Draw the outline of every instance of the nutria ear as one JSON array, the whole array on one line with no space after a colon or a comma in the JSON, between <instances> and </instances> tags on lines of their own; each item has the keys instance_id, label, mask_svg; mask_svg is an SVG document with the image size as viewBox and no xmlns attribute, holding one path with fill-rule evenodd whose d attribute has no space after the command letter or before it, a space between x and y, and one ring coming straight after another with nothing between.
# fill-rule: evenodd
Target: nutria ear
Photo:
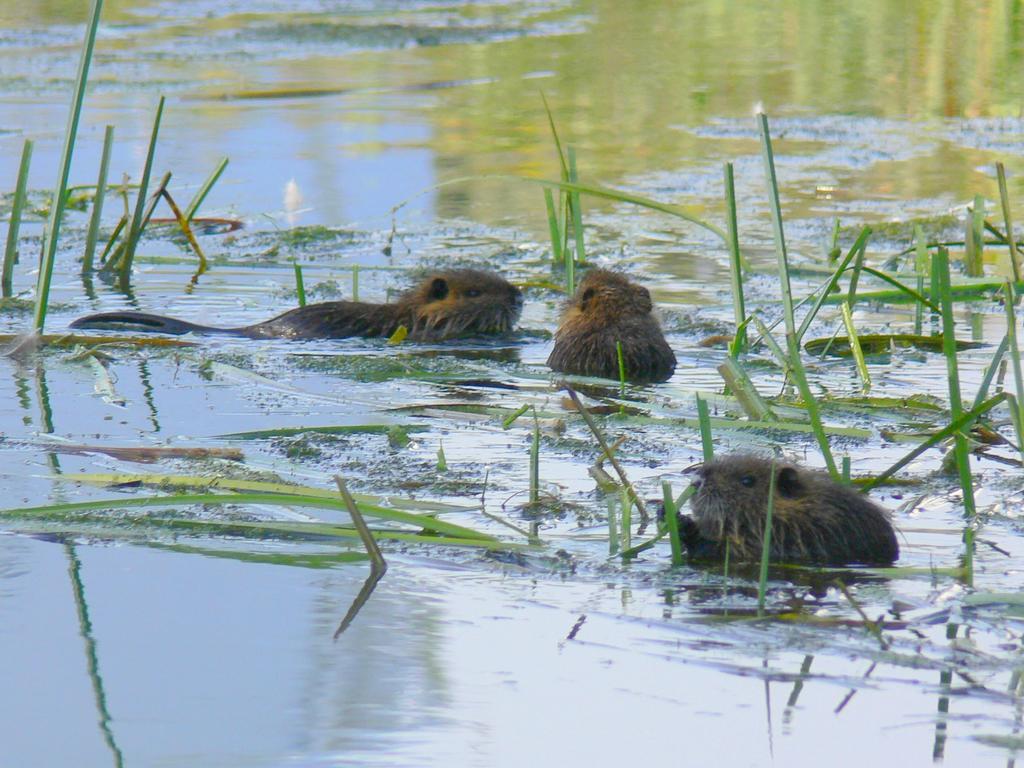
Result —
<instances>
[{"instance_id":1,"label":"nutria ear","mask_svg":"<svg viewBox=\"0 0 1024 768\"><path fill-rule=\"evenodd\" d=\"M580 306L582 310L586 310L589 302L594 298L595 292L593 288L587 288L583 293L581 297Z\"/></svg>"},{"instance_id":2,"label":"nutria ear","mask_svg":"<svg viewBox=\"0 0 1024 768\"><path fill-rule=\"evenodd\" d=\"M449 289L447 282L444 278L437 277L431 283L429 294L430 298L437 300L442 300L448 295Z\"/></svg>"},{"instance_id":3,"label":"nutria ear","mask_svg":"<svg viewBox=\"0 0 1024 768\"><path fill-rule=\"evenodd\" d=\"M780 495L787 498L793 498L801 494L803 490L798 471L793 467L786 466L778 469L776 479L776 488Z\"/></svg>"}]
</instances>

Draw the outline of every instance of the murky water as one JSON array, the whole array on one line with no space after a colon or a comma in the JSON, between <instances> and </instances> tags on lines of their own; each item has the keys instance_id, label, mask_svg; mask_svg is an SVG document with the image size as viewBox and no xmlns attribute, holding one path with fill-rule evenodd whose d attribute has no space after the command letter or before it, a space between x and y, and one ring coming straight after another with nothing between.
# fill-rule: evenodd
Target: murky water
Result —
<instances>
[{"instance_id":1,"label":"murky water","mask_svg":"<svg viewBox=\"0 0 1024 768\"><path fill-rule=\"evenodd\" d=\"M7 765L359 765L858 764L1011 764L1023 743L1017 681L1023 633L1016 596L1023 567L1020 470L988 459L975 461L982 517L973 588L948 575L962 558L962 509L955 478L938 475L940 453L928 451L905 472L919 483L876 493L902 531L899 575L840 574L869 618L885 617L881 642L830 579L773 572L772 620L754 620L753 581L669 564L667 544L626 565L608 557L608 504L587 472L597 453L587 429L565 411L544 365L557 317L558 292L531 287L519 334L508 342L393 347L373 341L291 343L206 339L197 346L167 349L108 347L102 366L64 348L0 362L0 426L6 508L153 492L75 482L74 473L150 473L281 478L328 489L339 472L357 492L462 505L443 519L521 541L482 510L525 528L536 521L546 551L520 556L408 544L386 545L390 569L351 626L333 638L369 570L336 544L203 536L138 525L8 522L0 541L0 763ZM770 272L774 261L753 109L760 102L771 115L788 238L795 264L822 264L836 216L847 248L865 222L880 230L867 254L873 263L908 244L908 232L882 223L925 215L936 232L963 233L963 206L979 193L998 204L993 162L1006 163L1012 200L1024 199L1022 15L1018 2L821 3L523 2L183 2L107 0L71 180L93 183L106 123L117 126L111 178L140 174L158 95L168 95L155 172L173 171L173 196L185 203L224 155L231 163L201 212L244 220L243 230L199 238L214 267L190 287L195 258L172 236L144 239L131 296L77 276L87 214L70 212L54 281L52 331L87 311L131 306L221 325L253 323L295 303L293 260L301 262L312 298L351 297L356 266L360 298L382 300L424 264L492 266L524 284L561 280L549 267L542 193L508 176L557 176L558 168L540 93L546 94L564 140L577 148L581 178L679 204L722 223L722 163L735 162L742 242L752 265ZM722 390L716 368L726 354L697 343L732 322L726 251L704 231L631 208L585 200L588 250L596 263L623 265L651 286L680 365L671 382L626 393L643 415L605 418L630 476L649 498L699 458L693 392ZM0 6L0 190L12 189L24 138L36 141L30 184L40 205L54 177L86 10L81 2L43 1ZM880 472L911 449L880 430L938 423L928 414L832 407L824 413L828 424L866 430L866 436L834 438L856 473ZM936 354L900 351L871 360L874 396L947 395L946 363ZM1005 325L1002 307L983 302L959 312L960 335L989 343L959 356L965 400L972 399ZM554 512L525 513L532 421L502 429L502 417L527 402L546 419L539 479ZM142 464L67 445L241 448L245 461L170 459ZM720 429L715 450L777 446L815 466L823 462L810 436ZM330 510L255 506L177 510L196 519L339 520ZM813 383L838 396L861 392L852 364L832 357L811 367ZM30 298L41 223L28 219L14 288ZM907 330L912 313L861 305L854 317L863 331ZM779 316L771 276L750 279L751 301ZM293 435L281 429L374 425L375 431ZM762 392L781 391L777 369L751 365ZM18 333L30 324L26 313L0 315L0 331ZM838 320L826 312L810 335L831 336ZM105 211L112 227L124 206L112 195ZM246 440L227 436L259 429L280 433ZM819 276L794 283L799 296L816 286ZM408 427L407 443L385 428Z\"/></svg>"}]
</instances>

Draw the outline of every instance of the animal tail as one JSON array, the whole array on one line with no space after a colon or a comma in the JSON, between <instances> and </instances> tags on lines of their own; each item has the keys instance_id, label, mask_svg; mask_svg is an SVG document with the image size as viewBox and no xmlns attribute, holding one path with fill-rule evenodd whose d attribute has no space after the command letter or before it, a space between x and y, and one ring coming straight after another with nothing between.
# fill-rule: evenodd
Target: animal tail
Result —
<instances>
[{"instance_id":1,"label":"animal tail","mask_svg":"<svg viewBox=\"0 0 1024 768\"><path fill-rule=\"evenodd\" d=\"M221 333L234 334L239 332L235 329L223 329L195 324L174 318L152 314L130 311L121 311L92 314L75 320L68 327L76 329L93 329L181 335L189 333Z\"/></svg>"}]
</instances>

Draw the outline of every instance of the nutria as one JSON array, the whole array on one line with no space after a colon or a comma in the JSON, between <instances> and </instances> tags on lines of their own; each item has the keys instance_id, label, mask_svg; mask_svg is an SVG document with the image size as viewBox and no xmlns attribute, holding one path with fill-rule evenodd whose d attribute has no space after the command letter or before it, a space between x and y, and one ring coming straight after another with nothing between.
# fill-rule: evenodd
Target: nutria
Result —
<instances>
[{"instance_id":1,"label":"nutria","mask_svg":"<svg viewBox=\"0 0 1024 768\"><path fill-rule=\"evenodd\" d=\"M461 336L504 333L511 330L518 318L522 307L522 295L518 288L492 272L470 269L458 269L432 273L392 303L382 304L348 301L325 302L299 307L257 324L235 328L222 328L199 325L173 318L130 311L93 314L73 321L69 327L165 333L178 335L187 333L222 334L252 338L278 338L301 339L363 337L390 337L402 325L408 330L408 339L415 341L435 341Z\"/></svg>"},{"instance_id":2,"label":"nutria","mask_svg":"<svg viewBox=\"0 0 1024 768\"><path fill-rule=\"evenodd\" d=\"M660 382L669 379L675 370L676 359L652 313L651 297L647 289L629 280L623 275L605 269L593 269L581 280L572 299L567 302L555 338L555 346L546 363L553 370L573 374L619 379L620 373L616 342L620 342L626 379L634 383Z\"/></svg>"},{"instance_id":3,"label":"nutria","mask_svg":"<svg viewBox=\"0 0 1024 768\"><path fill-rule=\"evenodd\" d=\"M851 563L890 564L899 557L899 546L887 512L853 488L839 483L824 473L779 461L774 464L775 484L770 556L773 561L838 565ZM759 561L762 555L762 542L772 461L752 455L733 455L711 460L694 469L696 491L690 500L693 516L679 514L680 537L693 560L722 560L725 553L725 541L729 542L730 558L736 561Z\"/></svg>"}]
</instances>

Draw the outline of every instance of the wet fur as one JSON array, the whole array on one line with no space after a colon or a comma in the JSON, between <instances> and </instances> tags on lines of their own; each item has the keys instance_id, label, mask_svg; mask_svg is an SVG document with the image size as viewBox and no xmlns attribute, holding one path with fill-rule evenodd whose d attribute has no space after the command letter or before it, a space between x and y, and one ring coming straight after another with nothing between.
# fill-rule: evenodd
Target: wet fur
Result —
<instances>
[{"instance_id":1,"label":"wet fur","mask_svg":"<svg viewBox=\"0 0 1024 768\"><path fill-rule=\"evenodd\" d=\"M851 487L835 482L828 475L779 461L775 466L776 479L771 538L771 560L792 563L833 564L890 564L899 558L898 542L887 512ZM708 462L696 470L695 483L698 487L691 500L692 516L679 515L681 537L691 557L700 560L720 560L724 558L725 542L729 542L730 558L739 562L760 561L771 468L771 461L756 456L734 455Z\"/></svg>"},{"instance_id":2,"label":"wet fur","mask_svg":"<svg viewBox=\"0 0 1024 768\"><path fill-rule=\"evenodd\" d=\"M623 275L603 269L594 269L587 273L566 305L555 338L555 345L546 363L553 370L566 373L600 377L618 380L620 376L616 342L621 342L626 379L634 383L662 382L671 377L675 369L676 359L665 339L657 320L652 313L652 302L647 289L629 280Z\"/></svg>"},{"instance_id":3,"label":"wet fur","mask_svg":"<svg viewBox=\"0 0 1024 768\"><path fill-rule=\"evenodd\" d=\"M194 324L179 319L138 312L113 312L94 314L75 320L70 327L165 333L178 335L188 333L232 335L251 338L336 339L356 336L367 337L389 337L403 324L408 330L408 339L414 341L437 341L462 336L508 333L512 330L521 312L522 296L520 291L495 273L463 268L434 273L390 304L343 301L319 303L296 308L263 322L238 328L221 328Z\"/></svg>"}]
</instances>

